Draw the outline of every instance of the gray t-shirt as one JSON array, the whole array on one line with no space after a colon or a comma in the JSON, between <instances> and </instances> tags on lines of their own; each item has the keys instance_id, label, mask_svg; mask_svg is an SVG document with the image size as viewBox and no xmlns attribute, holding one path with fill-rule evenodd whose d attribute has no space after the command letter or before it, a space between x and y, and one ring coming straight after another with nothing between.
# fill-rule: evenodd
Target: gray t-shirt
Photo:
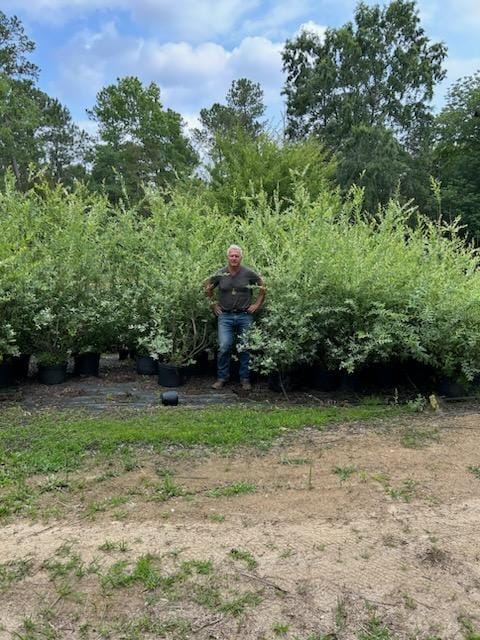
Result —
<instances>
[{"instance_id":1,"label":"gray t-shirt","mask_svg":"<svg viewBox=\"0 0 480 640\"><path fill-rule=\"evenodd\" d=\"M235 275L231 275L227 266L218 270L214 275L209 278L209 282L215 287L218 287L218 302L222 311L230 312L235 311L246 311L251 303L252 295L252 286L260 284L261 280L260 276L255 271L241 265L239 270Z\"/></svg>"}]
</instances>

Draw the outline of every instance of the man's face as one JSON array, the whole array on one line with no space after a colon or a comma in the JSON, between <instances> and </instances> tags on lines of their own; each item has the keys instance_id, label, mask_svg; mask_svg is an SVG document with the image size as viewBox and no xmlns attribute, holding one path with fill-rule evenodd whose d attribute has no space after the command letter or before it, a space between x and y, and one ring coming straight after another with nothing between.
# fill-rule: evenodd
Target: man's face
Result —
<instances>
[{"instance_id":1,"label":"man's face","mask_svg":"<svg viewBox=\"0 0 480 640\"><path fill-rule=\"evenodd\" d=\"M228 252L228 263L230 267L236 267L240 266L242 258L240 251L235 249L230 249Z\"/></svg>"}]
</instances>

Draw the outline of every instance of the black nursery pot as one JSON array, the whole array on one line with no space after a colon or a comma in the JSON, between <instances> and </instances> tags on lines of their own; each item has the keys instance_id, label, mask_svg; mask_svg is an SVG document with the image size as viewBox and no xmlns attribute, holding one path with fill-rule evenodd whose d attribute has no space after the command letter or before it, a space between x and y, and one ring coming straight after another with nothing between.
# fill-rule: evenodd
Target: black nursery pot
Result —
<instances>
[{"instance_id":1,"label":"black nursery pot","mask_svg":"<svg viewBox=\"0 0 480 640\"><path fill-rule=\"evenodd\" d=\"M25 380L28 376L31 354L21 354L18 356L13 356L10 360L13 378L16 380Z\"/></svg>"},{"instance_id":2,"label":"black nursery pot","mask_svg":"<svg viewBox=\"0 0 480 640\"><path fill-rule=\"evenodd\" d=\"M472 395L470 389L454 378L444 376L439 379L437 386L437 390L440 395L448 398L465 397Z\"/></svg>"},{"instance_id":3,"label":"black nursery pot","mask_svg":"<svg viewBox=\"0 0 480 640\"><path fill-rule=\"evenodd\" d=\"M177 387L183 385L185 381L186 375L184 368L172 364L162 363L158 363L158 383L163 386L168 387Z\"/></svg>"},{"instance_id":4,"label":"black nursery pot","mask_svg":"<svg viewBox=\"0 0 480 640\"><path fill-rule=\"evenodd\" d=\"M136 370L138 374L143 375L156 375L158 371L158 361L150 356L136 356Z\"/></svg>"},{"instance_id":5,"label":"black nursery pot","mask_svg":"<svg viewBox=\"0 0 480 640\"><path fill-rule=\"evenodd\" d=\"M179 398L177 392L173 391L166 391L161 394L161 401L164 406L177 406L178 404Z\"/></svg>"},{"instance_id":6,"label":"black nursery pot","mask_svg":"<svg viewBox=\"0 0 480 640\"><path fill-rule=\"evenodd\" d=\"M74 359L74 372L76 375L87 376L99 376L99 371L100 353L94 352L84 352L86 353L77 354Z\"/></svg>"},{"instance_id":7,"label":"black nursery pot","mask_svg":"<svg viewBox=\"0 0 480 640\"><path fill-rule=\"evenodd\" d=\"M59 384L65 382L67 378L67 362L57 364L49 365L38 364L38 379L40 383L50 385Z\"/></svg>"},{"instance_id":8,"label":"black nursery pot","mask_svg":"<svg viewBox=\"0 0 480 640\"><path fill-rule=\"evenodd\" d=\"M10 361L4 361L0 363L0 387L4 387L13 385L14 380L12 371L12 367Z\"/></svg>"}]
</instances>

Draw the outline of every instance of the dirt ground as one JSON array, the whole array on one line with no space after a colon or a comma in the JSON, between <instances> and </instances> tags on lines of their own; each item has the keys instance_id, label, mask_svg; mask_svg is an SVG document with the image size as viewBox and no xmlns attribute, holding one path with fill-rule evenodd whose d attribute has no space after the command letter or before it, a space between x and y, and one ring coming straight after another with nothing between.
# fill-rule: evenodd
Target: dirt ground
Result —
<instances>
[{"instance_id":1,"label":"dirt ground","mask_svg":"<svg viewBox=\"0 0 480 640\"><path fill-rule=\"evenodd\" d=\"M74 490L53 482L55 490L44 493L43 514L54 514L47 520L17 519L0 528L0 565L3 569L3 586L0 590L0 638L138 638L271 639L280 637L301 640L450 639L463 638L480 627L480 412L448 412L397 419L393 422L336 426L323 432L308 428L285 436L267 451L246 450L226 456L199 449L192 451L174 449L159 456L146 451L132 470L101 475L93 468L69 480ZM147 558L146 568L138 560Z\"/></svg>"}]
</instances>

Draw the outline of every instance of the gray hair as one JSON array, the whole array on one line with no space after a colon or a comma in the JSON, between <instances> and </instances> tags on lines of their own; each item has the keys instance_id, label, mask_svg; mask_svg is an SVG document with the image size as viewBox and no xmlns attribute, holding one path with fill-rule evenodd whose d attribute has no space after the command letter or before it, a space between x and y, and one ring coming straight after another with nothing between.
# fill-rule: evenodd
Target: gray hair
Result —
<instances>
[{"instance_id":1,"label":"gray hair","mask_svg":"<svg viewBox=\"0 0 480 640\"><path fill-rule=\"evenodd\" d=\"M229 246L226 253L227 257L228 257L230 250L235 250L239 252L241 257L243 257L243 252L242 248L239 245L233 244Z\"/></svg>"}]
</instances>

